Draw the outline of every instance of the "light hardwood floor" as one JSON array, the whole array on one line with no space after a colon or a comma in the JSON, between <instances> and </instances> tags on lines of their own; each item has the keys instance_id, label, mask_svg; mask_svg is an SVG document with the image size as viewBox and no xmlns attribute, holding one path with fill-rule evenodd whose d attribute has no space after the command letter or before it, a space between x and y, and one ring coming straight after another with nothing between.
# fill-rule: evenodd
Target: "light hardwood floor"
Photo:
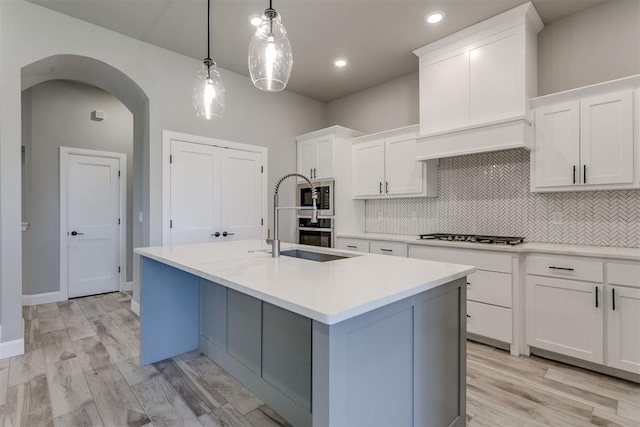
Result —
<instances>
[{"instance_id":1,"label":"light hardwood floor","mask_svg":"<svg viewBox=\"0 0 640 427\"><path fill-rule=\"evenodd\" d=\"M210 360L196 350L143 368L139 364L139 318L129 310L131 293L116 293L72 300L65 302L23 308L26 354L0 361L0 426L165 426L280 426L288 424L271 409ZM513 357L501 350L470 342L468 348L468 392L467 425L474 426L640 426L640 386L635 384L536 357Z\"/></svg>"}]
</instances>

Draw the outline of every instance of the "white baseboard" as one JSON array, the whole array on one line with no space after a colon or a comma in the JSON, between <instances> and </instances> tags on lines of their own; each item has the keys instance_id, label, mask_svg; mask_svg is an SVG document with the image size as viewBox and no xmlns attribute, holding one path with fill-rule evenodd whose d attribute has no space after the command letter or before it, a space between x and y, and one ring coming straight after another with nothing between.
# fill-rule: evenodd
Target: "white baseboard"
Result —
<instances>
[{"instance_id":1,"label":"white baseboard","mask_svg":"<svg viewBox=\"0 0 640 427\"><path fill-rule=\"evenodd\" d=\"M140 314L140 308L139 303L135 301L132 298L131 303L131 309L139 318Z\"/></svg>"},{"instance_id":2,"label":"white baseboard","mask_svg":"<svg viewBox=\"0 0 640 427\"><path fill-rule=\"evenodd\" d=\"M21 339L4 342L0 342L0 359L3 359L24 354L24 341L21 337Z\"/></svg>"},{"instance_id":3,"label":"white baseboard","mask_svg":"<svg viewBox=\"0 0 640 427\"><path fill-rule=\"evenodd\" d=\"M133 290L133 283L132 281L130 282L126 282L125 286L123 287L122 292L129 291Z\"/></svg>"},{"instance_id":4,"label":"white baseboard","mask_svg":"<svg viewBox=\"0 0 640 427\"><path fill-rule=\"evenodd\" d=\"M30 306L50 303L63 301L61 294L58 290L57 292L51 292L38 294L28 295L23 295L22 302L23 306Z\"/></svg>"}]
</instances>

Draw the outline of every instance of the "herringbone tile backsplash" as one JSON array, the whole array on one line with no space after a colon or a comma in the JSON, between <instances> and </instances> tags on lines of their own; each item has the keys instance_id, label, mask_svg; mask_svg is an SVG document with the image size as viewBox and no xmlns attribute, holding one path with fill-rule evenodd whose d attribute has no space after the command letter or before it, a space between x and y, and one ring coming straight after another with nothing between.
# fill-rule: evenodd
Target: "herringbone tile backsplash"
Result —
<instances>
[{"instance_id":1,"label":"herringbone tile backsplash","mask_svg":"<svg viewBox=\"0 0 640 427\"><path fill-rule=\"evenodd\" d=\"M529 152L522 149L441 159L439 169L439 198L416 198L381 200L367 200L366 205L366 231L370 233L401 234L410 235L439 232L523 236L529 241L574 244L634 247L640 247L640 190L554 193L534 194L529 191L530 177ZM561 215L561 221L553 220L554 216Z\"/></svg>"}]
</instances>

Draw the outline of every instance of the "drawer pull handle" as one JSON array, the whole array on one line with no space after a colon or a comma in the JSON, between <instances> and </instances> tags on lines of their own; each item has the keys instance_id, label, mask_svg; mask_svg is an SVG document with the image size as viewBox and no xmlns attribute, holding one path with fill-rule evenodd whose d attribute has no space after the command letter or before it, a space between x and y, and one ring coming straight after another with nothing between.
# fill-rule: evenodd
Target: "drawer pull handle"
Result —
<instances>
[{"instance_id":1,"label":"drawer pull handle","mask_svg":"<svg viewBox=\"0 0 640 427\"><path fill-rule=\"evenodd\" d=\"M393 252L393 250L391 249L387 249L381 248L380 251L387 252Z\"/></svg>"},{"instance_id":2,"label":"drawer pull handle","mask_svg":"<svg viewBox=\"0 0 640 427\"><path fill-rule=\"evenodd\" d=\"M357 249L357 246L351 245L347 245L346 247L348 248Z\"/></svg>"},{"instance_id":3,"label":"drawer pull handle","mask_svg":"<svg viewBox=\"0 0 640 427\"><path fill-rule=\"evenodd\" d=\"M562 267L549 266L548 268L550 269L566 271L574 271L574 268Z\"/></svg>"},{"instance_id":4,"label":"drawer pull handle","mask_svg":"<svg viewBox=\"0 0 640 427\"><path fill-rule=\"evenodd\" d=\"M616 308L615 307L615 288L612 288L612 309L614 312Z\"/></svg>"},{"instance_id":5,"label":"drawer pull handle","mask_svg":"<svg viewBox=\"0 0 640 427\"><path fill-rule=\"evenodd\" d=\"M574 164L573 169L573 184L576 184L576 167Z\"/></svg>"},{"instance_id":6,"label":"drawer pull handle","mask_svg":"<svg viewBox=\"0 0 640 427\"><path fill-rule=\"evenodd\" d=\"M595 290L595 307L598 308L599 306L599 296L598 287L596 287Z\"/></svg>"}]
</instances>

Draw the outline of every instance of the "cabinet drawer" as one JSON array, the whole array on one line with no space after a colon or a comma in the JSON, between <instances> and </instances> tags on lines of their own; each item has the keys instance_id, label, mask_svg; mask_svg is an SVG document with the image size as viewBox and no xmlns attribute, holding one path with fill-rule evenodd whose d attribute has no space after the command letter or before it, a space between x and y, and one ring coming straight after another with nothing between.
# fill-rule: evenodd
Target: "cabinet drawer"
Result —
<instances>
[{"instance_id":1,"label":"cabinet drawer","mask_svg":"<svg viewBox=\"0 0 640 427\"><path fill-rule=\"evenodd\" d=\"M467 277L467 300L486 303L511 308L512 306L512 274L491 272L481 270L478 270Z\"/></svg>"},{"instance_id":2,"label":"cabinet drawer","mask_svg":"<svg viewBox=\"0 0 640 427\"><path fill-rule=\"evenodd\" d=\"M370 241L370 252L378 254L398 256L407 257L407 245L403 243L375 241Z\"/></svg>"},{"instance_id":3,"label":"cabinet drawer","mask_svg":"<svg viewBox=\"0 0 640 427\"><path fill-rule=\"evenodd\" d=\"M631 263L627 264L617 263L607 263L607 275L609 284L634 286L635 287L640 287L640 263Z\"/></svg>"},{"instance_id":4,"label":"cabinet drawer","mask_svg":"<svg viewBox=\"0 0 640 427\"><path fill-rule=\"evenodd\" d=\"M412 245L410 248L410 258L422 259L436 261L454 263L474 266L478 269L483 270L507 273L512 273L511 255L502 253L493 252L489 250L475 250L453 249L436 246L426 246Z\"/></svg>"},{"instance_id":5,"label":"cabinet drawer","mask_svg":"<svg viewBox=\"0 0 640 427\"><path fill-rule=\"evenodd\" d=\"M507 343L512 343L512 310L509 309L471 301L467 301L467 332L483 336Z\"/></svg>"},{"instance_id":6,"label":"cabinet drawer","mask_svg":"<svg viewBox=\"0 0 640 427\"><path fill-rule=\"evenodd\" d=\"M558 256L531 255L527 257L527 273L536 275L570 279L597 282L603 282L603 273L604 267L602 262L578 258Z\"/></svg>"},{"instance_id":7,"label":"cabinet drawer","mask_svg":"<svg viewBox=\"0 0 640 427\"><path fill-rule=\"evenodd\" d=\"M367 253L370 251L369 246L369 241L367 240L352 239L338 238L337 241L337 249L350 250Z\"/></svg>"}]
</instances>

